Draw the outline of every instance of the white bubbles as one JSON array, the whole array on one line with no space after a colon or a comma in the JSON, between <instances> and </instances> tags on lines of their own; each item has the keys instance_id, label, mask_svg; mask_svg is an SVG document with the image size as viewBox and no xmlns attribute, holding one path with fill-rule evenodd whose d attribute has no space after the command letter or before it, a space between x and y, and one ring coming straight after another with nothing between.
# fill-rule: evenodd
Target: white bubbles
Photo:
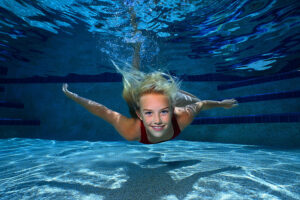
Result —
<instances>
[{"instance_id":1,"label":"white bubbles","mask_svg":"<svg viewBox=\"0 0 300 200\"><path fill-rule=\"evenodd\" d=\"M140 43L144 42L146 38L145 39L145 35L144 37L141 32L137 32L136 34L129 34L128 36L124 38L124 42L128 43L132 43L132 44L136 43Z\"/></svg>"}]
</instances>

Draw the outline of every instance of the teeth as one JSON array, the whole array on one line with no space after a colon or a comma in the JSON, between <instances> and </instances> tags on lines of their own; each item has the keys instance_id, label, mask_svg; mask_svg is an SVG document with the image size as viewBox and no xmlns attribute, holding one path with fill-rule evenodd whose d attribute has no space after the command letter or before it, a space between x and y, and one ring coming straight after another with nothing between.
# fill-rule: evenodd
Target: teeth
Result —
<instances>
[{"instance_id":1,"label":"teeth","mask_svg":"<svg viewBox=\"0 0 300 200\"><path fill-rule=\"evenodd\" d=\"M162 126L153 126L153 129L160 130L164 127Z\"/></svg>"}]
</instances>

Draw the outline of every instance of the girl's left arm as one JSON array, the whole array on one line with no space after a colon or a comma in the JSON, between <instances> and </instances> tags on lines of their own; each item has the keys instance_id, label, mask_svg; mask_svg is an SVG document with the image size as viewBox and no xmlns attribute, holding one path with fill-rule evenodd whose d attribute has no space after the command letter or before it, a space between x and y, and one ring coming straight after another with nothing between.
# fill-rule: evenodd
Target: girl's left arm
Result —
<instances>
[{"instance_id":1,"label":"girl's left arm","mask_svg":"<svg viewBox=\"0 0 300 200\"><path fill-rule=\"evenodd\" d=\"M202 101L203 105L201 110L206 110L219 107L223 108L228 109L232 108L238 105L238 104L237 100L233 99L224 99L226 100L218 101L206 100Z\"/></svg>"},{"instance_id":2,"label":"girl's left arm","mask_svg":"<svg viewBox=\"0 0 300 200\"><path fill-rule=\"evenodd\" d=\"M181 130L182 130L190 124L199 113L200 111L210 109L219 107L223 108L228 109L232 108L238 105L236 100L234 99L225 99L227 100L218 101L206 100L197 102L193 104L188 105L184 107L175 107L175 109L174 111L177 117L177 120Z\"/></svg>"}]
</instances>

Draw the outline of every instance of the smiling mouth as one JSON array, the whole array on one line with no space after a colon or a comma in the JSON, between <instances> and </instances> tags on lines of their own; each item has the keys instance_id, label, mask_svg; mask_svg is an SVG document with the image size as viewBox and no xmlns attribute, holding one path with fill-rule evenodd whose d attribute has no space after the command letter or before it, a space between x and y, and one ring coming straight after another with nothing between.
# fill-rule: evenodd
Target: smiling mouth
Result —
<instances>
[{"instance_id":1,"label":"smiling mouth","mask_svg":"<svg viewBox=\"0 0 300 200\"><path fill-rule=\"evenodd\" d=\"M163 130L163 127L165 126L151 126L155 131L159 131Z\"/></svg>"}]
</instances>

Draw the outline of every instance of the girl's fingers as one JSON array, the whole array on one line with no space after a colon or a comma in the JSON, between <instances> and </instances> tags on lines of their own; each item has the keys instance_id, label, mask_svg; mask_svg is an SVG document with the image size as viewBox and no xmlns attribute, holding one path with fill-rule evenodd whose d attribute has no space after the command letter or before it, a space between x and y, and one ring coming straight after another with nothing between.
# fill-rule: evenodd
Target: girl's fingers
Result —
<instances>
[{"instance_id":1,"label":"girl's fingers","mask_svg":"<svg viewBox=\"0 0 300 200\"><path fill-rule=\"evenodd\" d=\"M67 92L68 90L67 91L68 85L67 83L64 83L62 89L64 92Z\"/></svg>"}]
</instances>

